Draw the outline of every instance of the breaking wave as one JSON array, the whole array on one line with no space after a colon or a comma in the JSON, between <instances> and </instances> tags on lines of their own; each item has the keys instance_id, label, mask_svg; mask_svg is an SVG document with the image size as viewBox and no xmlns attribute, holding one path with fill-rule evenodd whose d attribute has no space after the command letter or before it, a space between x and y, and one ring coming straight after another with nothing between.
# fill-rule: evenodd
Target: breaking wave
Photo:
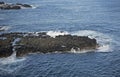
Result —
<instances>
[{"instance_id":1,"label":"breaking wave","mask_svg":"<svg viewBox=\"0 0 120 77\"><path fill-rule=\"evenodd\" d=\"M35 9L39 6L35 5L31 5L32 7L32 9Z\"/></svg>"},{"instance_id":2,"label":"breaking wave","mask_svg":"<svg viewBox=\"0 0 120 77\"><path fill-rule=\"evenodd\" d=\"M19 58L16 57L16 52L14 52L10 57L4 58L0 58L0 74L3 74L1 75L5 74L9 74L14 73L22 67L24 66L22 65L24 60L26 60L26 58L25 57ZM22 64L21 65L21 63L22 63Z\"/></svg>"},{"instance_id":3,"label":"breaking wave","mask_svg":"<svg viewBox=\"0 0 120 77\"><path fill-rule=\"evenodd\" d=\"M10 27L8 26L0 26L0 31L5 31L10 29Z\"/></svg>"},{"instance_id":4,"label":"breaking wave","mask_svg":"<svg viewBox=\"0 0 120 77\"><path fill-rule=\"evenodd\" d=\"M35 9L39 6L36 5L30 5L32 9ZM24 9L28 9L30 8L22 7L20 8Z\"/></svg>"},{"instance_id":5,"label":"breaking wave","mask_svg":"<svg viewBox=\"0 0 120 77\"><path fill-rule=\"evenodd\" d=\"M88 36L90 38L95 38L96 39L98 44L99 44L100 47L97 48L97 52L108 52L112 50L111 47L112 49L111 44L112 40L110 36L107 35L96 31L88 30L83 30L79 31L70 33L73 35L84 36Z\"/></svg>"},{"instance_id":6,"label":"breaking wave","mask_svg":"<svg viewBox=\"0 0 120 77\"><path fill-rule=\"evenodd\" d=\"M65 31L48 31L47 34L48 35L54 38L57 36L62 35L68 35L69 33Z\"/></svg>"},{"instance_id":7,"label":"breaking wave","mask_svg":"<svg viewBox=\"0 0 120 77\"><path fill-rule=\"evenodd\" d=\"M12 43L13 48L13 52L11 56L4 58L0 58L0 64L6 65L7 64L18 63L16 62L24 61L26 59L24 57L20 58L17 58L16 56L16 52L18 51L15 50L16 46L15 48L16 42L20 41L20 38L15 39Z\"/></svg>"},{"instance_id":8,"label":"breaking wave","mask_svg":"<svg viewBox=\"0 0 120 77\"><path fill-rule=\"evenodd\" d=\"M15 52L9 57L5 58L1 58L0 60L0 64L4 65L9 64L20 62L25 60L27 58L24 57L20 58L16 58L16 52Z\"/></svg>"}]
</instances>

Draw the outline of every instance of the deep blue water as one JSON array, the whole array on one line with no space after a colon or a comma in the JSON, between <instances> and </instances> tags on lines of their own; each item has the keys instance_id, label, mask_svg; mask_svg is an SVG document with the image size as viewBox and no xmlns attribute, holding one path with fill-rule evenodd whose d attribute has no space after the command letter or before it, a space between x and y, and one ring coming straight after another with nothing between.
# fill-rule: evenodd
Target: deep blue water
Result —
<instances>
[{"instance_id":1,"label":"deep blue water","mask_svg":"<svg viewBox=\"0 0 120 77\"><path fill-rule=\"evenodd\" d=\"M24 3L31 4L37 8L30 9L12 10L0 10L0 26L5 25L10 28L4 32L28 32L49 31L56 31L60 30L79 35L86 35L95 37L98 41L103 47L97 50L94 50L97 52L87 53L78 53L64 54L60 53L42 54L31 54L27 56L24 57L24 59L17 59L13 58L5 59L6 61L1 60L0 65L0 77L120 77L120 1L118 0L3 0L10 3Z\"/></svg>"}]
</instances>

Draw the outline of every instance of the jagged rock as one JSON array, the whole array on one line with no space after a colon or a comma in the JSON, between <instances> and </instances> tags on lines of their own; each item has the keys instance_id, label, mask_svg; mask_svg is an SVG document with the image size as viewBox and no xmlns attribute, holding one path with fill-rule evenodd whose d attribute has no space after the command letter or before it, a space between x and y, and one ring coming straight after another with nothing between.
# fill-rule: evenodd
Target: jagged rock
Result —
<instances>
[{"instance_id":1,"label":"jagged rock","mask_svg":"<svg viewBox=\"0 0 120 77\"><path fill-rule=\"evenodd\" d=\"M10 38L6 39L8 38L4 39L6 37L4 37L0 39L0 57L6 57L10 56L13 52L11 43L13 40L13 38Z\"/></svg>"},{"instance_id":2,"label":"jagged rock","mask_svg":"<svg viewBox=\"0 0 120 77\"><path fill-rule=\"evenodd\" d=\"M10 39L0 40L0 53L1 53L0 56L4 56L3 53L3 52L7 54L9 49L9 53L10 55L13 51L11 49L13 46L11 44L14 39L18 38L22 39L18 42L17 43L16 49L17 53L16 52L17 56L21 56L31 53L35 53L37 52L42 53L46 53L57 52L55 51L59 52L63 52L61 53L67 52L69 53L71 49L80 50L88 50L95 49L99 46L98 45L96 41L96 39L91 39L86 36L79 36L65 35L61 35L57 36L54 38L47 35L46 34L45 32L40 32L42 33L9 33L1 34L0 37L5 37Z\"/></svg>"},{"instance_id":3,"label":"jagged rock","mask_svg":"<svg viewBox=\"0 0 120 77\"><path fill-rule=\"evenodd\" d=\"M7 57L11 55L12 55L13 52L12 47L12 46L1 47L0 45L0 57Z\"/></svg>"}]
</instances>

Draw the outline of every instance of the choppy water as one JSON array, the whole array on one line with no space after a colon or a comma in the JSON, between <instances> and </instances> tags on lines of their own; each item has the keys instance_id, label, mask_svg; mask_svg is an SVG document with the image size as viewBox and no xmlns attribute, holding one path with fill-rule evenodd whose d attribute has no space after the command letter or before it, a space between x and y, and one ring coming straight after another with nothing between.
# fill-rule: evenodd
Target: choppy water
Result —
<instances>
[{"instance_id":1,"label":"choppy water","mask_svg":"<svg viewBox=\"0 0 120 77\"><path fill-rule=\"evenodd\" d=\"M98 43L102 46L96 50L93 50L96 52L86 53L79 53L79 52L68 54L55 53L49 54L31 54L22 58L16 58L14 55L7 58L4 58L0 59L0 77L120 77L120 29L120 1L118 0L4 0L4 1L12 3L25 3L32 4L32 5L37 8L30 9L14 10L0 10L0 26L2 26L3 25L4 32L30 32L49 31L50 36L58 35L59 33L58 31L66 31L66 33L69 33L73 35L85 36L89 36L91 38L96 38ZM57 32L53 32L53 31L57 31Z\"/></svg>"}]
</instances>

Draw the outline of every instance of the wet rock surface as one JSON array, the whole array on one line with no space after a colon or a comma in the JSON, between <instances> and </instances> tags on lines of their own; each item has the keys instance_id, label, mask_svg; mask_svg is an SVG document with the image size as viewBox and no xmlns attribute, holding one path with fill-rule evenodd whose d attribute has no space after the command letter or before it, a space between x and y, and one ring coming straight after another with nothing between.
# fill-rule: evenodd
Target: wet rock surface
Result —
<instances>
[{"instance_id":1,"label":"wet rock surface","mask_svg":"<svg viewBox=\"0 0 120 77\"><path fill-rule=\"evenodd\" d=\"M24 4L18 3L14 4L2 2L0 2L0 9L5 10L13 10L11 9L17 10L23 8L32 8L32 6L28 4Z\"/></svg>"},{"instance_id":2,"label":"wet rock surface","mask_svg":"<svg viewBox=\"0 0 120 77\"><path fill-rule=\"evenodd\" d=\"M13 52L12 48L13 50L13 48L11 44L11 42L14 40L12 38L2 37L0 37L0 57L6 57L10 56Z\"/></svg>"},{"instance_id":3,"label":"wet rock surface","mask_svg":"<svg viewBox=\"0 0 120 77\"><path fill-rule=\"evenodd\" d=\"M67 53L65 52L69 53L71 50L72 49L78 50L82 52L82 50L88 50L95 49L99 46L98 45L96 41L96 39L91 39L86 36L79 36L65 35L61 35L54 37L56 38L50 37L50 36L45 33L47 32L33 33L21 33L17 32L15 33L4 33L0 35L0 57L5 57L9 56L13 53L13 49L11 49L15 47L14 46L17 46L14 48L17 48L14 50L18 51L16 53L17 56L23 56L29 53L37 53L35 52L44 53L53 53L57 51L58 52ZM18 38L21 40L17 42L16 43L13 47L13 45L12 45L15 39L16 39Z\"/></svg>"}]
</instances>

